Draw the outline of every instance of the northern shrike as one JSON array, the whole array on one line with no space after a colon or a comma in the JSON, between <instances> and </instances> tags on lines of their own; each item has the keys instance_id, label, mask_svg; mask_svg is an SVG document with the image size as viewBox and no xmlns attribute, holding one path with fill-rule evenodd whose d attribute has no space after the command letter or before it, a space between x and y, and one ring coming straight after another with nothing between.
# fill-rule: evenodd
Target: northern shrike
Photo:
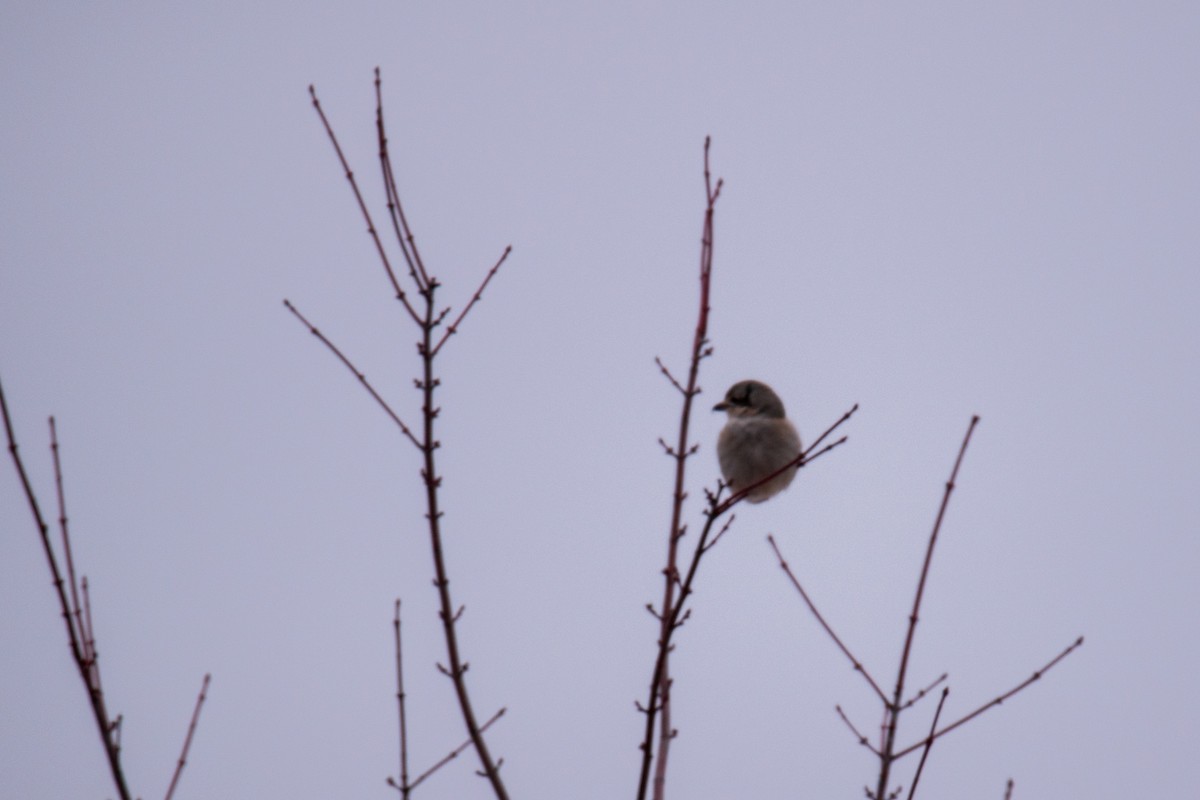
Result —
<instances>
[{"instance_id":1,"label":"northern shrike","mask_svg":"<svg viewBox=\"0 0 1200 800\"><path fill-rule=\"evenodd\" d=\"M768 476L799 456L802 444L795 428L787 419L782 401L768 385L752 379L735 383L727 392L724 400L714 406L713 411L727 411L728 419L719 436L717 450L721 471L727 484L736 492ZM770 498L787 487L795 476L797 469L789 468L771 480L753 489L745 498L752 503L758 503Z\"/></svg>"}]
</instances>

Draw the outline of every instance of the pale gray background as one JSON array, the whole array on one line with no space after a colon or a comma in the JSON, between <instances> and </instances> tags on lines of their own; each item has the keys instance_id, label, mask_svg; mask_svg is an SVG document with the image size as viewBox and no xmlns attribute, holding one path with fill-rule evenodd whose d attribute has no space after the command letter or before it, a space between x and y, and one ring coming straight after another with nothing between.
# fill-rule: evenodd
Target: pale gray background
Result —
<instances>
[{"instance_id":1,"label":"pale gray background","mask_svg":"<svg viewBox=\"0 0 1200 800\"><path fill-rule=\"evenodd\" d=\"M764 541L772 530L830 618L882 681L891 682L922 546L969 415L983 415L937 555L913 668L914 682L951 671L951 718L1013 685L1083 632L1089 643L1040 683L934 748L923 797L1000 797L1009 775L1023 798L1187 796L1200 780L1197 607L1197 301L1200 12L1194 3L320 3L92 4L8 2L0 26L0 367L29 465L47 506L53 497L43 418L58 415L78 560L90 578L109 703L125 715L125 761L136 792L162 796L203 672L215 678L179 798L389 797L397 744L390 634L391 599L405 597L415 768L461 741L436 627L415 454L343 369L281 307L287 295L339 343L414 422L412 330L393 301L305 88L314 81L370 196L377 201L371 68L381 65L403 192L426 259L460 303L508 242L515 253L442 362L448 550L478 710L511 709L491 737L516 798L631 798L655 629L642 604L658 596L671 478L655 438L674 433L677 397L653 367L656 354L682 372L694 317L704 135L727 186L718 211L712 358L702 375L707 407L737 378L769 380L808 437L860 401L848 443L770 504L746 509L702 573L694 616L679 637L672 798L861 797L875 766L832 712L839 701L869 730L878 706L791 593ZM0 482L0 785L8 798L106 797L112 792L27 511L7 463ZM417 793L424 798L485 796L467 757ZM692 492L714 481L717 414L700 414ZM909 741L926 726L931 704L906 719Z\"/></svg>"}]
</instances>

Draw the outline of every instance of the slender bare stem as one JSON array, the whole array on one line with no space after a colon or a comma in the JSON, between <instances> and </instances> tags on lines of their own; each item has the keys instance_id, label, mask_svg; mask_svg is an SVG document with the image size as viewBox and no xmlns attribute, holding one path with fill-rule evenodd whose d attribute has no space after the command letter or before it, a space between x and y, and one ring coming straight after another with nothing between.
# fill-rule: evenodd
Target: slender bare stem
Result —
<instances>
[{"instance_id":1,"label":"slender bare stem","mask_svg":"<svg viewBox=\"0 0 1200 800\"><path fill-rule=\"evenodd\" d=\"M370 383L362 372L317 328L304 317L289 300L284 299L284 306L305 325L313 335L317 338L353 373L360 383L398 426L403 434L418 448L423 447L409 428Z\"/></svg>"},{"instance_id":2,"label":"slender bare stem","mask_svg":"<svg viewBox=\"0 0 1200 800\"><path fill-rule=\"evenodd\" d=\"M203 679L202 686L198 695L181 752L168 789L163 800L171 800L185 765L202 707L206 697L211 678L211 674L206 674Z\"/></svg>"},{"instance_id":3,"label":"slender bare stem","mask_svg":"<svg viewBox=\"0 0 1200 800\"><path fill-rule=\"evenodd\" d=\"M407 733L406 710L406 696L403 680L401 624L401 599L396 599L393 624L396 662L397 695L400 744L399 758L400 762L400 781L399 786L403 798L407 800L412 788L409 783L408 771Z\"/></svg>"},{"instance_id":4,"label":"slender bare stem","mask_svg":"<svg viewBox=\"0 0 1200 800\"><path fill-rule=\"evenodd\" d=\"M876 795L877 799L885 797L890 775L891 764L895 759L895 741L898 719L902 705L908 666L921 605L936 543L964 456L972 434L979 422L979 418L976 414L971 420L961 445L950 476L946 484L943 496L929 539L911 611L904 645L897 673L896 684L891 703L887 704L888 712L884 744Z\"/></svg>"},{"instance_id":5,"label":"slender bare stem","mask_svg":"<svg viewBox=\"0 0 1200 800\"><path fill-rule=\"evenodd\" d=\"M676 448L668 450L676 461L672 501L672 512L668 536L667 562L663 571L664 583L657 657L650 684L648 701L643 709L646 716L645 733L641 744L642 758L637 798L645 800L649 783L651 767L655 759L654 737L656 721L659 725L654 797L659 800L663 797L670 742L673 735L670 720L670 688L669 657L671 637L680 620L680 616L695 564L677 602L676 587L679 580L678 549L683 533L682 513L686 495L684 487L687 460L694 451L689 445L691 413L694 399L699 393L698 381L700 362L712 352L708 344L707 330L710 307L709 299L713 258L713 230L715 207L722 185L720 180L713 186L709 158L711 138L706 138L704 148L704 170L706 205L703 225L699 271L699 305L686 386L682 387L658 361L660 367L683 396ZM710 519L701 537L703 543L712 524ZM702 553L698 549L694 562Z\"/></svg>"},{"instance_id":6,"label":"slender bare stem","mask_svg":"<svg viewBox=\"0 0 1200 800\"><path fill-rule=\"evenodd\" d=\"M1014 787L1014 783L1013 779L1009 778L1006 784L1006 789L1004 797L1004 800L1011 800L1013 792Z\"/></svg>"},{"instance_id":7,"label":"slender bare stem","mask_svg":"<svg viewBox=\"0 0 1200 800\"><path fill-rule=\"evenodd\" d=\"M508 246L498 260L488 272L475 293L452 324L450 324L441 338L433 348L433 356L437 354L448 339L457 332L459 326L472 308L482 297L483 291L512 251L512 246Z\"/></svg>"},{"instance_id":8,"label":"slender bare stem","mask_svg":"<svg viewBox=\"0 0 1200 800\"><path fill-rule=\"evenodd\" d=\"M991 708L1000 704L1038 680L1050 669L1056 665L1084 643L1084 638L1081 636L1028 678L1010 690L996 697L922 740L894 754L894 759L898 759L920 748L932 739L937 739L971 720Z\"/></svg>"},{"instance_id":9,"label":"slender bare stem","mask_svg":"<svg viewBox=\"0 0 1200 800\"><path fill-rule=\"evenodd\" d=\"M843 721L855 736L859 744L865 747L877 756L880 755L879 751L870 743L869 739L860 732L847 716L844 710L840 705L836 705L835 710Z\"/></svg>"},{"instance_id":10,"label":"slender bare stem","mask_svg":"<svg viewBox=\"0 0 1200 800\"><path fill-rule=\"evenodd\" d=\"M928 685L920 690L900 707L900 710L904 710L912 706L939 685L948 679L948 673L944 673Z\"/></svg>"},{"instance_id":11,"label":"slender bare stem","mask_svg":"<svg viewBox=\"0 0 1200 800\"><path fill-rule=\"evenodd\" d=\"M387 201L387 206L395 235L409 269L410 276L420 292L427 291L431 283L429 276L426 272L414 239L407 223L396 182L389 150L384 119L380 69L376 66L375 71L376 117L377 135L379 146L379 158Z\"/></svg>"},{"instance_id":12,"label":"slender bare stem","mask_svg":"<svg viewBox=\"0 0 1200 800\"><path fill-rule=\"evenodd\" d=\"M471 740L467 739L442 759L420 774L410 786L414 788L459 755L472 744ZM480 726L479 730L482 734L506 713L507 708L501 708Z\"/></svg>"},{"instance_id":13,"label":"slender bare stem","mask_svg":"<svg viewBox=\"0 0 1200 800\"><path fill-rule=\"evenodd\" d=\"M784 558L773 536L768 534L767 539L777 558L781 567L814 616L825 631L850 661L855 671L861 674L882 702L887 703L887 696L859 659L853 654L823 617L797 578Z\"/></svg>"},{"instance_id":14,"label":"slender bare stem","mask_svg":"<svg viewBox=\"0 0 1200 800\"><path fill-rule=\"evenodd\" d=\"M309 92L314 107L334 148L345 175L351 187L359 208L367 224L367 228L388 278L397 298L403 305L414 322L421 324L420 316L401 287L389 260L353 173L317 97L314 86L309 85Z\"/></svg>"},{"instance_id":15,"label":"slender bare stem","mask_svg":"<svg viewBox=\"0 0 1200 800\"><path fill-rule=\"evenodd\" d=\"M945 687L942 692L930 727L930 736L927 740L911 784L908 796L908 800L914 800L916 789L934 740L933 732L936 728L938 720L949 692L949 688Z\"/></svg>"},{"instance_id":16,"label":"slender bare stem","mask_svg":"<svg viewBox=\"0 0 1200 800\"><path fill-rule=\"evenodd\" d=\"M72 550L70 543L68 517L66 511L59 447L55 419L52 415L49 419L52 458L54 466L56 493L59 512L59 523L62 547L66 564L67 580L70 589L71 601L76 629L80 634L80 640L86 643L87 637L83 636L83 624L81 606L78 590L78 583L74 567Z\"/></svg>"}]
</instances>

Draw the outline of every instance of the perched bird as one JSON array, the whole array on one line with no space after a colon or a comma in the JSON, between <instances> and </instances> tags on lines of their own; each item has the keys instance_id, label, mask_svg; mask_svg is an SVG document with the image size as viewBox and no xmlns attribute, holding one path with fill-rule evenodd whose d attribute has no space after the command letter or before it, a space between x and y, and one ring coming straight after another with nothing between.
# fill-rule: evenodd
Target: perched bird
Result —
<instances>
[{"instance_id":1,"label":"perched bird","mask_svg":"<svg viewBox=\"0 0 1200 800\"><path fill-rule=\"evenodd\" d=\"M719 436L717 447L718 461L726 483L735 491L745 488L770 475L798 457L801 451L801 441L795 428L786 417L782 401L768 385L754 380L745 380L734 384L727 392L723 401L715 405L713 411L727 411L728 419ZM753 489L745 498L752 503L758 503L768 499L786 488L795 477L796 469L789 468L771 480Z\"/></svg>"}]
</instances>

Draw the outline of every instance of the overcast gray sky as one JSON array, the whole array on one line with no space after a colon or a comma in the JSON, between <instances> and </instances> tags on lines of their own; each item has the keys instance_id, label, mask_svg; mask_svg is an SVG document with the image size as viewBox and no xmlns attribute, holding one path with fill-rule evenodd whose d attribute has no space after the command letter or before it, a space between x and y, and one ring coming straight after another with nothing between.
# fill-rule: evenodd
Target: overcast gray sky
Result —
<instances>
[{"instance_id":1,"label":"overcast gray sky","mask_svg":"<svg viewBox=\"0 0 1200 800\"><path fill-rule=\"evenodd\" d=\"M314 83L370 198L379 203L371 69L380 65L401 189L426 260L458 307L508 243L515 252L441 360L447 545L477 708L510 710L490 735L515 798L633 797L641 716L657 631L643 604L658 597L672 471L655 440L676 430L677 399L652 358L683 371L694 318L705 134L726 187L718 206L711 359L704 364L702 409L742 377L771 382L807 439L859 401L847 446L813 465L778 499L746 509L703 567L693 616L677 639L672 798L859 797L875 766L833 711L839 702L863 729L877 725L878 705L786 585L764 539L772 531L827 616L882 682L892 680L926 535L969 417L982 415L937 552L912 669L916 684L949 670L951 718L1011 687L1083 633L1088 644L1024 693L936 745L922 782L924 798L1000 797L1010 775L1018 798L1184 796L1197 786L1200 518L1195 481L1200 214L1199 9L1194 3L339 3L5 4L0 32L0 372L43 503L54 500L44 417L57 415L78 564L89 575L108 703L124 715L124 754L134 790L149 799L165 790L203 673L215 677L178 798L390 797L384 778L397 772L390 623L392 598L404 597L415 769L461 741L436 620L415 452L349 376L281 306L287 296L348 353L410 421L416 418L414 333L390 292L305 89ZM110 797L102 752L66 648L46 567L10 465L0 477L0 783L10 797ZM692 497L717 478L712 444L723 420L705 411L696 421ZM487 796L467 757L417 792L420 798ZM932 707L910 715L902 739L919 739Z\"/></svg>"}]
</instances>

